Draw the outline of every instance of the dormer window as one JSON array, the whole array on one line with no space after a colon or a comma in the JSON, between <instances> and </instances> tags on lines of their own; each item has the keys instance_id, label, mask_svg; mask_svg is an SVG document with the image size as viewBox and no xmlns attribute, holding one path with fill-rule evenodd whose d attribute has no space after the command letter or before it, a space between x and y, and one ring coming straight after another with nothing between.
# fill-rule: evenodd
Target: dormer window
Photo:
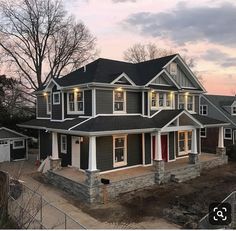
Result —
<instances>
[{"instance_id":1,"label":"dormer window","mask_svg":"<svg viewBox=\"0 0 236 231\"><path fill-rule=\"evenodd\" d=\"M76 91L72 92L69 92L67 95L67 105L68 113L71 114L83 114L84 112L84 92L82 91Z\"/></svg>"},{"instance_id":2,"label":"dormer window","mask_svg":"<svg viewBox=\"0 0 236 231\"><path fill-rule=\"evenodd\" d=\"M236 115L236 106L232 106L232 115Z\"/></svg>"},{"instance_id":3,"label":"dormer window","mask_svg":"<svg viewBox=\"0 0 236 231\"><path fill-rule=\"evenodd\" d=\"M113 112L116 113L125 113L126 111L126 92L125 92L122 90L115 90L113 93Z\"/></svg>"},{"instance_id":4,"label":"dormer window","mask_svg":"<svg viewBox=\"0 0 236 231\"><path fill-rule=\"evenodd\" d=\"M173 106L173 96L171 92L166 93L164 92L162 92L158 93L154 91L152 92L151 93L151 110L157 110L159 108L172 108Z\"/></svg>"},{"instance_id":5,"label":"dormer window","mask_svg":"<svg viewBox=\"0 0 236 231\"><path fill-rule=\"evenodd\" d=\"M53 95L53 104L56 105L60 104L60 92L54 92Z\"/></svg>"},{"instance_id":6,"label":"dormer window","mask_svg":"<svg viewBox=\"0 0 236 231\"><path fill-rule=\"evenodd\" d=\"M173 75L177 75L177 64L173 62L170 64L170 74Z\"/></svg>"}]
</instances>

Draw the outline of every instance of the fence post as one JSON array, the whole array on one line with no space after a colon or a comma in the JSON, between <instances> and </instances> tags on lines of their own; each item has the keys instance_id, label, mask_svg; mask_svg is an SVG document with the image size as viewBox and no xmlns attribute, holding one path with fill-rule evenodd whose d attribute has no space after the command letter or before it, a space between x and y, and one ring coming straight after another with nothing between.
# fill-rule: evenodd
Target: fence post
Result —
<instances>
[{"instance_id":1,"label":"fence post","mask_svg":"<svg viewBox=\"0 0 236 231\"><path fill-rule=\"evenodd\" d=\"M67 215L65 214L64 213L65 217L65 229L67 229Z\"/></svg>"}]
</instances>

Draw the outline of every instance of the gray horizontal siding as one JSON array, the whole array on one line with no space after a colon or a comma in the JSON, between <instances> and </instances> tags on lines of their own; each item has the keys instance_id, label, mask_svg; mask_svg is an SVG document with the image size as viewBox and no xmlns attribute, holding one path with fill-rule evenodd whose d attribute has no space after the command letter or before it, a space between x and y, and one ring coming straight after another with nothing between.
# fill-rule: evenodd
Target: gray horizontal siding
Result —
<instances>
[{"instance_id":1,"label":"gray horizontal siding","mask_svg":"<svg viewBox=\"0 0 236 231\"><path fill-rule=\"evenodd\" d=\"M99 114L112 114L113 112L113 91L109 90L96 90L96 113Z\"/></svg>"},{"instance_id":2,"label":"gray horizontal siding","mask_svg":"<svg viewBox=\"0 0 236 231\"><path fill-rule=\"evenodd\" d=\"M126 107L127 109L127 113L142 113L142 93L140 92L131 92L127 91L126 94L127 103Z\"/></svg>"},{"instance_id":3,"label":"gray horizontal siding","mask_svg":"<svg viewBox=\"0 0 236 231\"><path fill-rule=\"evenodd\" d=\"M52 102L52 119L55 120L61 120L62 118L62 93L61 95L60 91L56 90L56 89L55 85L52 90L51 100ZM60 94L60 104L53 104L53 93L55 92L59 92Z\"/></svg>"},{"instance_id":4,"label":"gray horizontal siding","mask_svg":"<svg viewBox=\"0 0 236 231\"><path fill-rule=\"evenodd\" d=\"M38 115L36 116L41 117L45 117L50 118L50 115L47 115L47 110L46 97L42 95L38 95L37 98L37 109Z\"/></svg>"}]
</instances>

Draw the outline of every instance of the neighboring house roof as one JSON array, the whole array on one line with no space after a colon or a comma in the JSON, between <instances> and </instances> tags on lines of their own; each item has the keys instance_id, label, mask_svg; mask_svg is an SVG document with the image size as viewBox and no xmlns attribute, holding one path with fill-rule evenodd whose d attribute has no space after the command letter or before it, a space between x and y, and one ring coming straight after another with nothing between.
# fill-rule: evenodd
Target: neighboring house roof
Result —
<instances>
[{"instance_id":1,"label":"neighboring house roof","mask_svg":"<svg viewBox=\"0 0 236 231\"><path fill-rule=\"evenodd\" d=\"M88 119L83 119L77 118L72 120L68 120L63 122L55 122L48 120L42 119L32 120L18 125L22 127L27 127L39 129L52 130L65 130L72 132L80 133L78 132L86 133L112 131L143 130L141 129L159 129L163 128L178 117L184 113L194 120L202 126L206 125L214 125L223 124L224 122L206 117L198 117L191 115L185 110L162 110L155 114L150 118L139 115L132 115L116 116L110 115L112 116L99 115L95 117L91 117Z\"/></svg>"},{"instance_id":2,"label":"neighboring house roof","mask_svg":"<svg viewBox=\"0 0 236 231\"><path fill-rule=\"evenodd\" d=\"M226 124L226 122L224 121L219 120L205 116L200 115L196 114L191 115L196 119L203 125L206 127L208 127L221 124L224 125L222 124Z\"/></svg>"},{"instance_id":3,"label":"neighboring house roof","mask_svg":"<svg viewBox=\"0 0 236 231\"><path fill-rule=\"evenodd\" d=\"M202 96L204 97L214 105L219 111L220 112L226 117L226 121L228 121L234 124L235 127L236 125L236 116L231 114L231 106L236 99L236 97L234 96L215 95L207 95L209 94Z\"/></svg>"},{"instance_id":4,"label":"neighboring house roof","mask_svg":"<svg viewBox=\"0 0 236 231\"><path fill-rule=\"evenodd\" d=\"M12 130L5 127L0 127L0 139L17 138L22 138L22 137L26 138L28 137L24 135Z\"/></svg>"}]
</instances>

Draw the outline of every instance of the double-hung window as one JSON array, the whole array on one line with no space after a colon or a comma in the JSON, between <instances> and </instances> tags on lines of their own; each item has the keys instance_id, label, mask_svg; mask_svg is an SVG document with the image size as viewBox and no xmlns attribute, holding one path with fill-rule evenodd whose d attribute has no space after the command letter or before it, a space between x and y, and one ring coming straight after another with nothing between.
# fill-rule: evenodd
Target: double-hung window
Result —
<instances>
[{"instance_id":1,"label":"double-hung window","mask_svg":"<svg viewBox=\"0 0 236 231\"><path fill-rule=\"evenodd\" d=\"M179 148L178 156L184 155L188 154L191 150L191 144L192 136L192 132L190 131L179 131L178 134L178 150Z\"/></svg>"},{"instance_id":2,"label":"double-hung window","mask_svg":"<svg viewBox=\"0 0 236 231\"><path fill-rule=\"evenodd\" d=\"M46 98L47 104L47 114L51 114L51 94L49 94L51 93L47 94Z\"/></svg>"},{"instance_id":3,"label":"double-hung window","mask_svg":"<svg viewBox=\"0 0 236 231\"><path fill-rule=\"evenodd\" d=\"M200 115L207 115L208 113L208 106L206 105L200 105Z\"/></svg>"},{"instance_id":4,"label":"double-hung window","mask_svg":"<svg viewBox=\"0 0 236 231\"><path fill-rule=\"evenodd\" d=\"M158 107L158 93L156 92L152 92L151 95L151 108L153 109L157 109Z\"/></svg>"},{"instance_id":5,"label":"double-hung window","mask_svg":"<svg viewBox=\"0 0 236 231\"><path fill-rule=\"evenodd\" d=\"M118 167L122 166L127 165L127 136L114 136L113 139L113 163L114 167Z\"/></svg>"},{"instance_id":6,"label":"double-hung window","mask_svg":"<svg viewBox=\"0 0 236 231\"><path fill-rule=\"evenodd\" d=\"M228 139L231 140L232 138L232 129L230 128L225 128L224 131L224 139Z\"/></svg>"},{"instance_id":7,"label":"double-hung window","mask_svg":"<svg viewBox=\"0 0 236 231\"><path fill-rule=\"evenodd\" d=\"M165 93L159 93L159 107L164 107L165 104L164 103Z\"/></svg>"},{"instance_id":8,"label":"double-hung window","mask_svg":"<svg viewBox=\"0 0 236 231\"><path fill-rule=\"evenodd\" d=\"M68 107L68 112L71 113L83 113L84 111L84 92L82 91L79 91L75 92L69 92L68 95L68 99L67 101L68 105L67 109Z\"/></svg>"},{"instance_id":9,"label":"double-hung window","mask_svg":"<svg viewBox=\"0 0 236 231\"><path fill-rule=\"evenodd\" d=\"M236 106L232 106L232 115L236 115Z\"/></svg>"},{"instance_id":10,"label":"double-hung window","mask_svg":"<svg viewBox=\"0 0 236 231\"><path fill-rule=\"evenodd\" d=\"M179 109L185 109L185 96L183 95L179 95Z\"/></svg>"},{"instance_id":11,"label":"double-hung window","mask_svg":"<svg viewBox=\"0 0 236 231\"><path fill-rule=\"evenodd\" d=\"M56 105L60 104L60 92L54 92L53 95L53 104Z\"/></svg>"},{"instance_id":12,"label":"double-hung window","mask_svg":"<svg viewBox=\"0 0 236 231\"><path fill-rule=\"evenodd\" d=\"M187 110L189 111L193 111L194 109L194 99L192 95L188 95L187 98Z\"/></svg>"},{"instance_id":13,"label":"double-hung window","mask_svg":"<svg viewBox=\"0 0 236 231\"><path fill-rule=\"evenodd\" d=\"M200 135L200 137L205 138L207 137L207 129L205 128L201 128Z\"/></svg>"},{"instance_id":14,"label":"double-hung window","mask_svg":"<svg viewBox=\"0 0 236 231\"><path fill-rule=\"evenodd\" d=\"M116 90L113 93L113 109L115 113L124 113L126 110L126 95L124 91L120 91Z\"/></svg>"},{"instance_id":15,"label":"double-hung window","mask_svg":"<svg viewBox=\"0 0 236 231\"><path fill-rule=\"evenodd\" d=\"M67 153L67 136L65 135L61 135L61 153Z\"/></svg>"},{"instance_id":16,"label":"double-hung window","mask_svg":"<svg viewBox=\"0 0 236 231\"><path fill-rule=\"evenodd\" d=\"M166 93L166 107L172 107L172 94L170 93Z\"/></svg>"}]
</instances>

